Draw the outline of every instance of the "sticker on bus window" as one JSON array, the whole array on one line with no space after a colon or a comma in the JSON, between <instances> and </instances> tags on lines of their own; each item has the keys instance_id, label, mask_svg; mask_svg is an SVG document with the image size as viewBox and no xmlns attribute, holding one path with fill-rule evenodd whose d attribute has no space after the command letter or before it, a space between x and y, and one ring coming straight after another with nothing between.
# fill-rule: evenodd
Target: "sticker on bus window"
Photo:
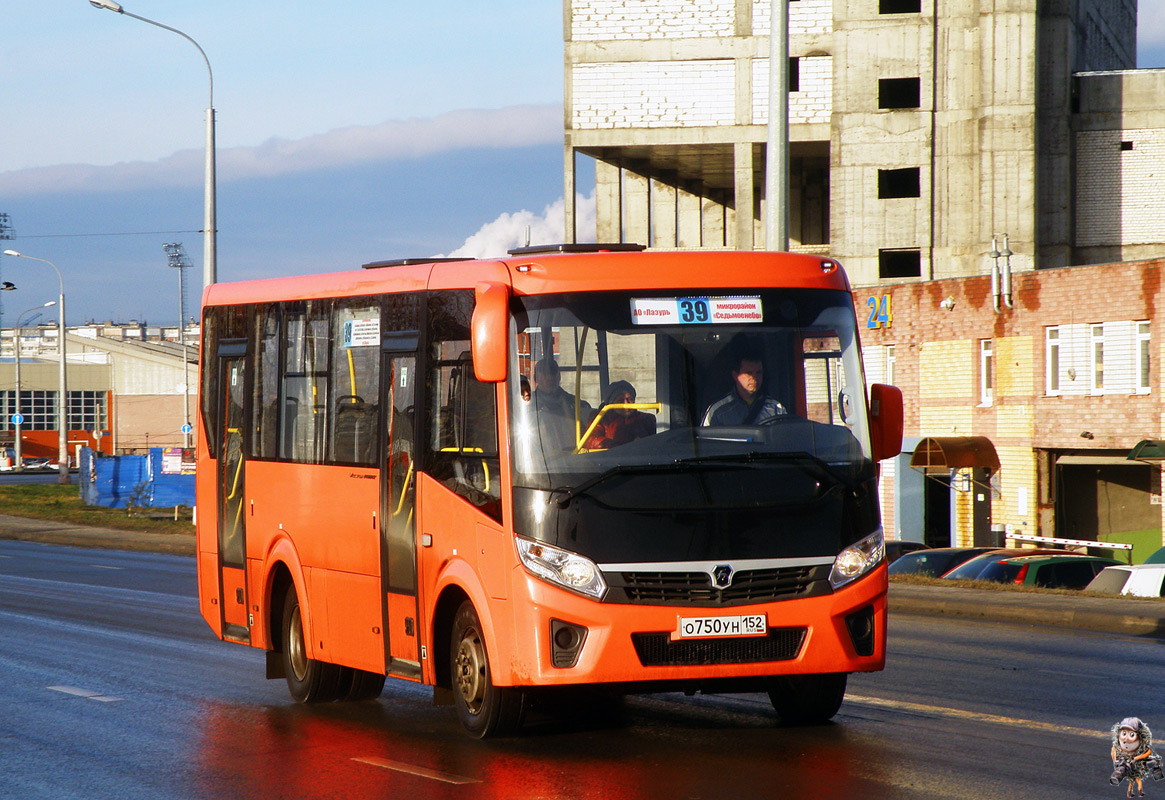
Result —
<instances>
[{"instance_id":1,"label":"sticker on bus window","mask_svg":"<svg viewBox=\"0 0 1165 800\"><path fill-rule=\"evenodd\" d=\"M763 310L760 296L732 297L639 298L631 298L631 322L636 325L715 324L763 323Z\"/></svg>"},{"instance_id":2,"label":"sticker on bus window","mask_svg":"<svg viewBox=\"0 0 1165 800\"><path fill-rule=\"evenodd\" d=\"M380 322L378 317L344 321L343 344L344 348L380 346Z\"/></svg>"}]
</instances>

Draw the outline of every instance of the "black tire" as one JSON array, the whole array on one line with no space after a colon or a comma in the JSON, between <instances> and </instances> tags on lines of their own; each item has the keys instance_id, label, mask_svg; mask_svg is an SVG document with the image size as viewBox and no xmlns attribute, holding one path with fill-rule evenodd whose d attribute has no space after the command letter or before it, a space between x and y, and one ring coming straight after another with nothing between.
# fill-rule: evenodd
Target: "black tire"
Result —
<instances>
[{"instance_id":1,"label":"black tire","mask_svg":"<svg viewBox=\"0 0 1165 800\"><path fill-rule=\"evenodd\" d=\"M781 676L773 678L768 692L770 700L782 723L786 725L808 725L826 722L836 714L844 698L847 682L847 674L843 673Z\"/></svg>"},{"instance_id":2,"label":"black tire","mask_svg":"<svg viewBox=\"0 0 1165 800\"><path fill-rule=\"evenodd\" d=\"M460 606L453 621L450 651L450 672L455 704L461 724L469 734L480 739L511 734L520 729L524 712L524 693L514 688L495 686L492 681L487 651L479 619L471 603L467 601Z\"/></svg>"},{"instance_id":3,"label":"black tire","mask_svg":"<svg viewBox=\"0 0 1165 800\"><path fill-rule=\"evenodd\" d=\"M293 585L288 591L283 608L282 631L282 654L285 677L291 696L299 703L323 703L335 700L339 691L342 674L340 666L307 658L299 602Z\"/></svg>"},{"instance_id":4,"label":"black tire","mask_svg":"<svg viewBox=\"0 0 1165 800\"><path fill-rule=\"evenodd\" d=\"M382 692L386 679L385 675L342 666L337 697L340 702L362 702L377 699Z\"/></svg>"}]
</instances>

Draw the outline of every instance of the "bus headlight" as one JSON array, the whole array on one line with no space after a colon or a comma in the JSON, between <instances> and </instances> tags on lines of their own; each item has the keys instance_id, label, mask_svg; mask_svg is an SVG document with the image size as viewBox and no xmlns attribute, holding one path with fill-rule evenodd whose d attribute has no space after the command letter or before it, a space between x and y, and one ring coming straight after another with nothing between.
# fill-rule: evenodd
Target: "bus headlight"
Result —
<instances>
[{"instance_id":1,"label":"bus headlight","mask_svg":"<svg viewBox=\"0 0 1165 800\"><path fill-rule=\"evenodd\" d=\"M606 582L596 564L587 558L547 544L516 536L519 555L524 567L532 573L546 581L600 600L607 590Z\"/></svg>"},{"instance_id":2,"label":"bus headlight","mask_svg":"<svg viewBox=\"0 0 1165 800\"><path fill-rule=\"evenodd\" d=\"M876 532L841 551L836 558L829 577L830 584L835 589L865 574L882 562L885 554L883 531L879 528Z\"/></svg>"}]
</instances>

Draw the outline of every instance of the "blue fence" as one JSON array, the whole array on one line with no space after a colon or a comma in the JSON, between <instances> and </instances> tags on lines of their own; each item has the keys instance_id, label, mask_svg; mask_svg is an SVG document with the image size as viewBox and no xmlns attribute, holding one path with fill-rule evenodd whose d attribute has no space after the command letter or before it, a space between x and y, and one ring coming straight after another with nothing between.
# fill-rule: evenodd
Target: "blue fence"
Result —
<instances>
[{"instance_id":1,"label":"blue fence","mask_svg":"<svg viewBox=\"0 0 1165 800\"><path fill-rule=\"evenodd\" d=\"M193 506L195 501L195 478L193 471L192 451L187 449L185 457L181 448L150 448L148 455L105 456L88 448L81 448L80 487L82 500L88 505L123 508L131 504L143 507Z\"/></svg>"}]
</instances>

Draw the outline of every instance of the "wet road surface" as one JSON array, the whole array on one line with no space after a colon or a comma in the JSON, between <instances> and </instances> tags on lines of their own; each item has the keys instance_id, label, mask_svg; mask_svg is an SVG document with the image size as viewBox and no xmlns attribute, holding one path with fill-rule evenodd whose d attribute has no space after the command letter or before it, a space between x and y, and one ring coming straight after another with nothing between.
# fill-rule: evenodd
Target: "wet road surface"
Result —
<instances>
[{"instance_id":1,"label":"wet road surface","mask_svg":"<svg viewBox=\"0 0 1165 800\"><path fill-rule=\"evenodd\" d=\"M1124 797L1124 788L1109 787L1109 726L1130 714L1165 727L1165 704L1158 677L1165 674L1165 645L1151 639L985 625L900 616L891 621L889 666L884 673L852 676L846 701L832 724L808 728L781 728L765 695L631 697L587 714L533 712L521 736L481 743L464 736L450 707L433 707L428 688L390 680L378 702L297 707L281 681L265 681L262 652L216 641L197 613L192 558L0 541L0 798L507 798L907 798L999 798ZM1165 784L1147 784L1146 794L1165 796Z\"/></svg>"}]
</instances>

